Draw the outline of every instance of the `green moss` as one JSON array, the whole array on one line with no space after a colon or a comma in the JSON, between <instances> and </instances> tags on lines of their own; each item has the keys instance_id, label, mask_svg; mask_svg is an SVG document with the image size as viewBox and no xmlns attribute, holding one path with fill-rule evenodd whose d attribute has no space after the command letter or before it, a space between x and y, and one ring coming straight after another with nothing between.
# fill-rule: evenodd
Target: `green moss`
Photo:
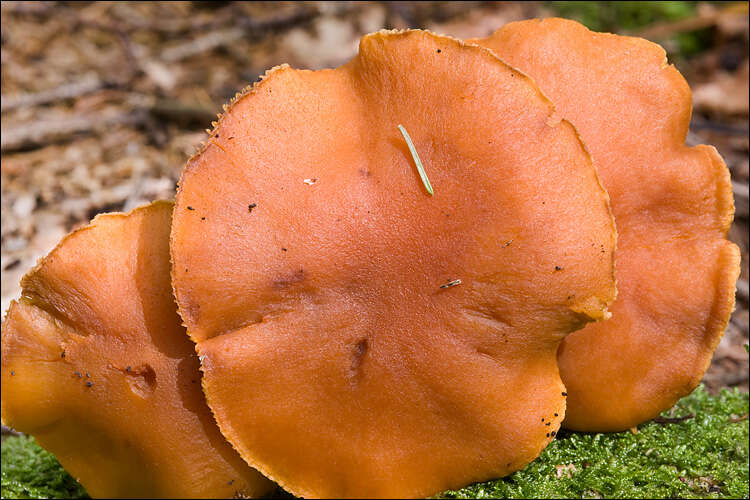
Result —
<instances>
[{"instance_id":1,"label":"green moss","mask_svg":"<svg viewBox=\"0 0 750 500\"><path fill-rule=\"evenodd\" d=\"M595 31L603 31L634 30L645 27L655 22L672 21L693 15L698 2L692 1L613 1L591 2L569 1L550 1L545 3L560 16L575 19Z\"/></svg>"},{"instance_id":2,"label":"green moss","mask_svg":"<svg viewBox=\"0 0 750 500\"><path fill-rule=\"evenodd\" d=\"M506 478L472 485L460 490L446 492L439 496L447 498L560 498L564 497L687 498L748 498L748 420L735 418L748 413L748 394L737 391L724 391L717 397L710 396L700 388L662 415L667 418L694 414L692 418L680 422L664 424L650 422L639 427L639 433L589 434L562 432L532 465ZM52 455L39 448L30 437L9 437L2 444L2 498L76 498L86 494L59 465Z\"/></svg>"},{"instance_id":3,"label":"green moss","mask_svg":"<svg viewBox=\"0 0 750 500\"><path fill-rule=\"evenodd\" d=\"M85 490L62 468L54 456L37 445L31 437L23 436L13 436L3 440L1 453L2 468L0 484L0 495L4 498L76 498L87 497Z\"/></svg>"},{"instance_id":4,"label":"green moss","mask_svg":"<svg viewBox=\"0 0 750 500\"><path fill-rule=\"evenodd\" d=\"M450 498L490 498L497 497L518 498L611 497L628 498L748 498L748 420L732 421L748 413L748 393L725 391L715 398L700 388L662 416L667 417L685 416L692 413L694 417L678 423L663 424L652 422L641 425L636 435L630 432L606 434L561 433L560 437L549 445L538 459L524 469L503 479L472 485L458 491L445 492L442 496Z\"/></svg>"},{"instance_id":5,"label":"green moss","mask_svg":"<svg viewBox=\"0 0 750 500\"><path fill-rule=\"evenodd\" d=\"M577 20L593 31L614 32L636 32L656 23L669 22L694 16L699 2L693 1L612 1L592 2L570 1L550 1L545 3L558 16ZM710 30L700 29L688 32L678 33L671 37L676 52L673 56L688 57L707 48L711 41ZM725 2L709 2L720 8Z\"/></svg>"}]
</instances>

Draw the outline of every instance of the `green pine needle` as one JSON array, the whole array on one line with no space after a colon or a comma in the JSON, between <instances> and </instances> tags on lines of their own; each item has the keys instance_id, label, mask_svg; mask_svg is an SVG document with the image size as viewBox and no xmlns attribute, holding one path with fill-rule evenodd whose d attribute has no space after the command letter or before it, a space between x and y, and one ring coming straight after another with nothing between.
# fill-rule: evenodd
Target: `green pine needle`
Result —
<instances>
[{"instance_id":1,"label":"green pine needle","mask_svg":"<svg viewBox=\"0 0 750 500\"><path fill-rule=\"evenodd\" d=\"M417 168L422 181L426 189L431 196L434 194L433 189L424 169L424 168L413 143L409 135L406 130L403 126L399 124L398 127L402 134L408 146L412 156Z\"/></svg>"}]
</instances>

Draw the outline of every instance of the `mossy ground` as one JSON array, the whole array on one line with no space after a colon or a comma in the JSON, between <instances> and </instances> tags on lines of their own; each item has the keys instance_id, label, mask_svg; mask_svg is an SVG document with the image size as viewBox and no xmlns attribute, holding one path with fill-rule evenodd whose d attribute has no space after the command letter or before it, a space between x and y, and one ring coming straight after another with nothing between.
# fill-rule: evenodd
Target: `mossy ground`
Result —
<instances>
[{"instance_id":1,"label":"mossy ground","mask_svg":"<svg viewBox=\"0 0 750 500\"><path fill-rule=\"evenodd\" d=\"M640 426L637 433L591 434L562 432L532 465L506 478L472 485L460 490L445 492L439 497L450 498L554 498L577 497L664 498L748 498L748 394L726 390L714 397L700 388L663 415L665 419L694 415L686 420L670 423L649 422ZM22 436L6 438L2 444L2 498L77 498L85 495L84 490L59 465L54 457L34 443L32 438Z\"/></svg>"},{"instance_id":2,"label":"mossy ground","mask_svg":"<svg viewBox=\"0 0 750 500\"><path fill-rule=\"evenodd\" d=\"M602 1L592 2L570 1L550 1L545 3L556 15L576 20L595 31L612 32L635 32L657 23L671 22L692 17L696 15L699 2L695 1ZM677 31L665 40L654 40L662 43L670 41L671 51L670 57L682 58L694 55L710 47L711 39L710 27L685 31ZM728 2L705 2L720 8Z\"/></svg>"},{"instance_id":3,"label":"mossy ground","mask_svg":"<svg viewBox=\"0 0 750 500\"><path fill-rule=\"evenodd\" d=\"M540 457L524 469L502 479L473 485L457 491L445 492L441 497L456 498L702 498L748 498L748 394L725 390L715 398L700 388L661 416L668 419L693 414L689 419L674 423L649 422L640 426L637 433L590 434L563 432L545 450Z\"/></svg>"},{"instance_id":4,"label":"mossy ground","mask_svg":"<svg viewBox=\"0 0 750 500\"><path fill-rule=\"evenodd\" d=\"M86 492L59 464L55 457L35 444L33 438L25 436L14 436L3 439L1 452L2 458L1 485L0 486L2 498L80 498L86 496Z\"/></svg>"}]
</instances>

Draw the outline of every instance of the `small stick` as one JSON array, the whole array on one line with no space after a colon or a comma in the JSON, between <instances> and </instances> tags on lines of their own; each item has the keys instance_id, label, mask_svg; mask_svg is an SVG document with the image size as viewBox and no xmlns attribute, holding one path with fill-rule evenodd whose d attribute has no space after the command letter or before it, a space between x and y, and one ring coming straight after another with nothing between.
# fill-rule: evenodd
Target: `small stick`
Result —
<instances>
[{"instance_id":1,"label":"small stick","mask_svg":"<svg viewBox=\"0 0 750 500\"><path fill-rule=\"evenodd\" d=\"M164 49L161 54L161 60L168 63L175 63L188 58L214 49L222 46L231 44L245 36L245 30L238 28L232 28L225 30L211 32L200 36L188 42Z\"/></svg>"},{"instance_id":2,"label":"small stick","mask_svg":"<svg viewBox=\"0 0 750 500\"><path fill-rule=\"evenodd\" d=\"M86 115L76 115L25 123L15 126L3 128L0 140L0 150L4 153L44 146L48 144L63 142L69 140L76 134L85 133L104 132L116 126L134 126L144 122L147 115L137 109L129 112L110 114L102 116Z\"/></svg>"},{"instance_id":3,"label":"small stick","mask_svg":"<svg viewBox=\"0 0 750 500\"><path fill-rule=\"evenodd\" d=\"M732 181L732 188L735 199L735 217L747 217L749 212L749 199L750 190L746 183L741 183L736 181Z\"/></svg>"},{"instance_id":4,"label":"small stick","mask_svg":"<svg viewBox=\"0 0 750 500\"><path fill-rule=\"evenodd\" d=\"M440 286L441 289L444 289L459 285L462 283L462 279L456 279L451 281Z\"/></svg>"},{"instance_id":5,"label":"small stick","mask_svg":"<svg viewBox=\"0 0 750 500\"><path fill-rule=\"evenodd\" d=\"M750 299L750 287L747 280L739 279L736 284L736 292L738 297L742 300L746 302Z\"/></svg>"},{"instance_id":6,"label":"small stick","mask_svg":"<svg viewBox=\"0 0 750 500\"><path fill-rule=\"evenodd\" d=\"M61 85L62 86L35 93L23 93L12 95L3 95L0 105L0 111L5 112L20 107L29 107L56 102L56 101L76 98L89 93L95 92L105 87L108 84L94 76L88 75L79 81Z\"/></svg>"},{"instance_id":7,"label":"small stick","mask_svg":"<svg viewBox=\"0 0 750 500\"><path fill-rule=\"evenodd\" d=\"M17 436L22 435L22 433L2 424L1 431L2 435L4 436L8 435Z\"/></svg>"},{"instance_id":8,"label":"small stick","mask_svg":"<svg viewBox=\"0 0 750 500\"><path fill-rule=\"evenodd\" d=\"M661 424L672 424L682 422L694 418L694 413L690 413L682 417L669 418L665 417L658 417L653 419L653 422Z\"/></svg>"}]
</instances>

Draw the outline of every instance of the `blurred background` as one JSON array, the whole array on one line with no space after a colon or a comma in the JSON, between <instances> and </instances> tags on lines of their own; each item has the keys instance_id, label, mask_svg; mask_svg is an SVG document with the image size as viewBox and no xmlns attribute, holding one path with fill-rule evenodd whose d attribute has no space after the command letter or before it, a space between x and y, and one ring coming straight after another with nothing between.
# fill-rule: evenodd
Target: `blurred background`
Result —
<instances>
[{"instance_id":1,"label":"blurred background","mask_svg":"<svg viewBox=\"0 0 750 500\"><path fill-rule=\"evenodd\" d=\"M728 237L740 246L743 260L735 313L703 382L712 392L729 385L748 389L748 244L748 2L212 2L3 2L1 6L2 219L2 312L20 294L19 279L70 230L89 221L96 213L126 210L157 198L172 198L182 166L206 136L205 132L225 102L269 68L285 62L297 68L315 69L343 64L354 55L360 35L383 28L424 28L461 38L487 36L505 23L526 18L560 16L578 20L594 30L641 36L661 44L692 87L694 112L688 144L715 144L732 172L737 217Z\"/></svg>"}]
</instances>

